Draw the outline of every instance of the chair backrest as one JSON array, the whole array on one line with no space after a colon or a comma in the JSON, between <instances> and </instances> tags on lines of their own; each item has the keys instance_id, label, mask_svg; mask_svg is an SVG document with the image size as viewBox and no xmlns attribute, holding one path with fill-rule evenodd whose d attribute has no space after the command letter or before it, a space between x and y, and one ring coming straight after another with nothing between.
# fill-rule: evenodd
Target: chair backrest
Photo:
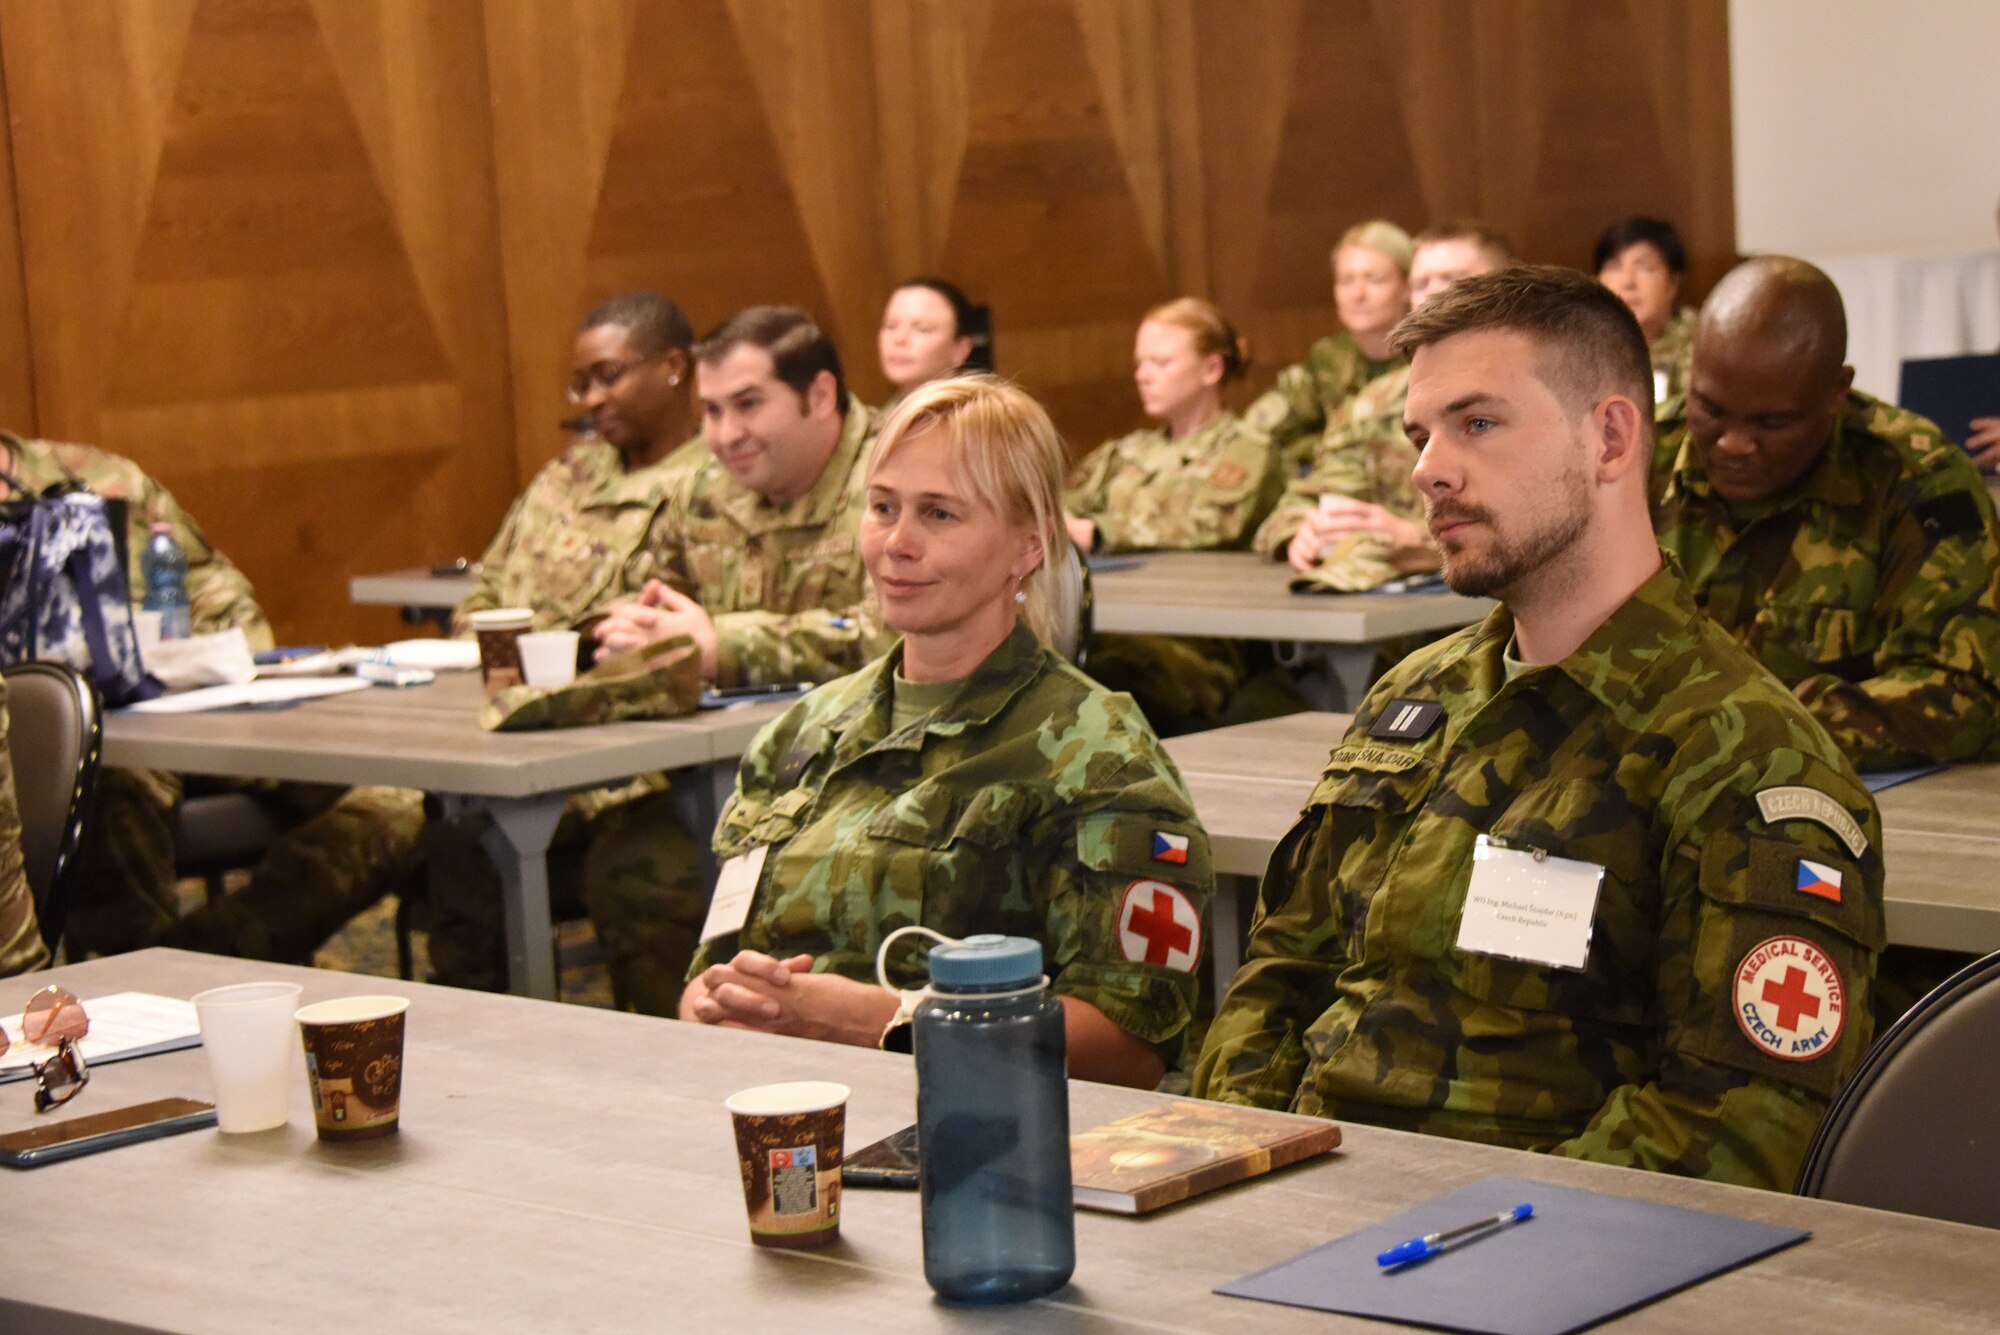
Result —
<instances>
[{"instance_id":1,"label":"chair backrest","mask_svg":"<svg viewBox=\"0 0 2000 1335\"><path fill-rule=\"evenodd\" d=\"M1065 659L1079 668L1085 668L1093 633L1094 599L1088 569L1071 544L1065 543L1057 559L1056 576L1051 588L1051 608L1058 628L1057 641L1049 646Z\"/></svg>"},{"instance_id":2,"label":"chair backrest","mask_svg":"<svg viewBox=\"0 0 2000 1335\"><path fill-rule=\"evenodd\" d=\"M88 680L68 667L44 662L32 662L4 668L9 722L7 737L23 829L23 858L44 939L52 952L60 938L86 817L94 791L101 750L102 722L98 696Z\"/></svg>"},{"instance_id":3,"label":"chair backrest","mask_svg":"<svg viewBox=\"0 0 2000 1335\"><path fill-rule=\"evenodd\" d=\"M1797 1194L2000 1229L2000 1040L2000 952L1970 964L1924 997L1882 1036L1827 1113L1801 1170Z\"/></svg>"}]
</instances>

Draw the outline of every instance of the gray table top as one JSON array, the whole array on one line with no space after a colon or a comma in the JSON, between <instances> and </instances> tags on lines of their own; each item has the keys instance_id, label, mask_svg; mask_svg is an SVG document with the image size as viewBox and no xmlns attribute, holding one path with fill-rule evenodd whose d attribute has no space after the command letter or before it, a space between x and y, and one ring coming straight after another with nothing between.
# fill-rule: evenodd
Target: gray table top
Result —
<instances>
[{"instance_id":1,"label":"gray table top","mask_svg":"<svg viewBox=\"0 0 2000 1335\"><path fill-rule=\"evenodd\" d=\"M477 673L442 673L432 685L402 689L382 687L271 710L238 710L188 714L113 713L106 716L104 757L108 764L257 779L398 786L483 797L519 798L608 783L641 773L738 758L762 726L788 705L760 704L700 713L681 719L509 733L486 732L477 723L482 692Z\"/></svg>"},{"instance_id":2,"label":"gray table top","mask_svg":"<svg viewBox=\"0 0 2000 1335\"><path fill-rule=\"evenodd\" d=\"M1095 628L1101 632L1158 633L1335 644L1367 644L1415 633L1452 629L1480 620L1493 605L1490 600L1465 598L1449 593L1339 595L1293 594L1289 589L1290 567L1249 552L1156 552L1136 554L1137 567L1092 573Z\"/></svg>"},{"instance_id":3,"label":"gray table top","mask_svg":"<svg viewBox=\"0 0 2000 1335\"><path fill-rule=\"evenodd\" d=\"M1904 783L1877 796L1884 826L1885 904L1889 938L1893 943L1983 953L2000 947L2000 765L1966 765ZM1216 868L1226 874L1261 876L1273 848L1291 826L1350 719L1346 714L1306 713L1176 738L1165 744L1185 778L1210 839Z\"/></svg>"},{"instance_id":4,"label":"gray table top","mask_svg":"<svg viewBox=\"0 0 2000 1335\"><path fill-rule=\"evenodd\" d=\"M923 1280L915 1193L850 1191L844 1202L841 1242L819 1253L771 1253L748 1244L724 1096L773 1079L835 1079L852 1087L846 1144L856 1148L912 1120L915 1084L908 1059L872 1051L709 1029L579 1007L157 950L0 982L0 1005L16 1007L43 981L63 981L85 998L129 988L182 996L219 983L282 976L305 984L305 1000L379 991L412 996L401 1135L337 1148L313 1140L300 1061L287 1126L247 1137L195 1132L5 1177L8 1217L33 1223L32 1246L0 1271L0 1329L262 1332L342 1321L375 1333L518 1330L780 1330L1319 1331L1362 1328L1361 1321L1213 1296L1213 1286L1498 1172L1810 1228L1811 1241L1664 1299L1618 1323L1635 1330L1735 1329L1752 1312L1758 1331L1988 1330L2000 1299L2000 1232L1360 1126L1345 1126L1343 1148L1328 1158L1140 1219L1079 1213L1076 1281L1049 1300L989 1312L936 1305ZM175 1094L209 1097L204 1055L193 1050L99 1068L68 1116ZM1138 1110L1160 1096L1076 1082L1071 1087L1072 1125L1081 1128ZM25 1085L0 1086L0 1129L33 1123ZM78 1258L72 1271L26 1263L29 1256Z\"/></svg>"}]
</instances>

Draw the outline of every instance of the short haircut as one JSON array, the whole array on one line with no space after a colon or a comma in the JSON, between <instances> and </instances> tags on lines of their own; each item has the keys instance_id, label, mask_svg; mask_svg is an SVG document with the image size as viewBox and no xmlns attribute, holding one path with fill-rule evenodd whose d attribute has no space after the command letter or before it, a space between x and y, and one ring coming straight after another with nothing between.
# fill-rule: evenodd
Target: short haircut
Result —
<instances>
[{"instance_id":1,"label":"short haircut","mask_svg":"<svg viewBox=\"0 0 2000 1335\"><path fill-rule=\"evenodd\" d=\"M867 469L869 479L909 441L939 431L947 441L947 472L971 500L994 508L1011 522L1028 528L1041 539L1044 558L1023 584L1025 620L1045 645L1058 645L1077 614L1064 577L1075 557L1063 520L1062 485L1069 458L1062 441L1043 407L1020 387L983 373L934 380L914 388L883 417Z\"/></svg>"},{"instance_id":2,"label":"short haircut","mask_svg":"<svg viewBox=\"0 0 2000 1335\"><path fill-rule=\"evenodd\" d=\"M1375 219L1353 225L1343 234L1334 249L1336 259L1340 251L1352 246L1358 246L1372 249L1388 257L1407 279L1410 268L1413 250L1412 240L1404 229L1389 220Z\"/></svg>"},{"instance_id":3,"label":"short haircut","mask_svg":"<svg viewBox=\"0 0 2000 1335\"><path fill-rule=\"evenodd\" d=\"M1146 313L1143 321L1167 324L1186 330L1192 335L1198 357L1220 355L1223 361L1223 384L1242 375L1250 360L1249 343L1210 301L1196 297L1183 297L1156 306Z\"/></svg>"},{"instance_id":4,"label":"short haircut","mask_svg":"<svg viewBox=\"0 0 2000 1335\"><path fill-rule=\"evenodd\" d=\"M973 303L960 287L949 280L935 276L918 276L898 284L894 291L920 287L935 293L949 304L953 312L954 336L969 339L971 346L966 361L957 369L961 371L990 371L994 369L991 328L991 312L989 307Z\"/></svg>"},{"instance_id":5,"label":"short haircut","mask_svg":"<svg viewBox=\"0 0 2000 1335\"><path fill-rule=\"evenodd\" d=\"M695 362L713 365L739 346L751 345L767 352L772 360L775 377L805 400L811 385L822 371L833 376L837 410L843 417L847 410L847 392L839 355L831 340L807 312L791 306L754 306L740 311L709 332L693 348Z\"/></svg>"},{"instance_id":6,"label":"short haircut","mask_svg":"<svg viewBox=\"0 0 2000 1335\"><path fill-rule=\"evenodd\" d=\"M1459 240L1470 241L1486 252L1499 267L1515 263L1519 257L1510 241L1501 233L1479 220L1461 219L1433 224L1413 237L1413 250L1432 244Z\"/></svg>"},{"instance_id":7,"label":"short haircut","mask_svg":"<svg viewBox=\"0 0 2000 1335\"><path fill-rule=\"evenodd\" d=\"M1403 318L1391 333L1392 347L1406 355L1460 333L1488 330L1521 332L1539 346L1538 376L1573 412L1588 409L1611 392L1625 396L1641 409L1642 420L1651 424L1653 383L1649 347L1638 323L1625 303L1593 277L1559 266L1515 266L1460 281Z\"/></svg>"},{"instance_id":8,"label":"short haircut","mask_svg":"<svg viewBox=\"0 0 2000 1335\"><path fill-rule=\"evenodd\" d=\"M1601 273L1605 266L1631 246L1641 243L1651 245L1661 256L1671 273L1677 276L1684 274L1686 265L1685 247L1675 228L1666 220L1645 216L1633 216L1611 223L1598 238L1593 249L1591 273Z\"/></svg>"},{"instance_id":9,"label":"short haircut","mask_svg":"<svg viewBox=\"0 0 2000 1335\"><path fill-rule=\"evenodd\" d=\"M637 290L614 296L591 309L577 327L578 334L606 326L622 327L642 356L656 357L673 350L688 350L693 342L693 332L689 320L677 304L659 293L648 290Z\"/></svg>"}]
</instances>

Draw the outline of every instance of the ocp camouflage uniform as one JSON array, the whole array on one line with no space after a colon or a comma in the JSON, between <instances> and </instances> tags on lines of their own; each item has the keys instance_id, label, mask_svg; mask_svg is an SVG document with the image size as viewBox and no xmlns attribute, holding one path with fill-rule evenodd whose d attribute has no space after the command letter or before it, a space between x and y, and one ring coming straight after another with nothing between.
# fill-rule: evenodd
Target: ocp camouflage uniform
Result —
<instances>
[{"instance_id":1,"label":"ocp camouflage uniform","mask_svg":"<svg viewBox=\"0 0 2000 1335\"><path fill-rule=\"evenodd\" d=\"M1266 874L1246 960L1209 1033L1193 1082L1197 1095L1719 1180L1788 1190L1826 1105L1870 1045L1868 998L1884 933L1879 815L1848 762L1806 712L1695 606L1670 564L1654 575L1559 665L1508 668L1513 626L1506 608L1406 660L1373 688ZM1474 953L1456 945L1480 834L1516 847L1603 868L1582 970Z\"/></svg>"},{"instance_id":2,"label":"ocp camouflage uniform","mask_svg":"<svg viewBox=\"0 0 2000 1335\"><path fill-rule=\"evenodd\" d=\"M27 880L23 860L23 832L8 744L7 687L0 679L0 978L45 967L50 959L41 936L32 890Z\"/></svg>"},{"instance_id":3,"label":"ocp camouflage uniform","mask_svg":"<svg viewBox=\"0 0 2000 1335\"><path fill-rule=\"evenodd\" d=\"M481 572L475 585L453 614L453 633L469 634L471 612L506 607L530 607L537 629L567 629L637 591L658 572L655 547L664 510L676 487L708 457L706 442L698 435L657 463L628 471L617 448L593 435L573 445L540 470L509 511L481 559Z\"/></svg>"},{"instance_id":4,"label":"ocp camouflage uniform","mask_svg":"<svg viewBox=\"0 0 2000 1335\"><path fill-rule=\"evenodd\" d=\"M419 821L414 794L390 788L193 780L197 791L248 787L293 827L267 852L247 888L177 922L175 848L184 777L163 771L105 768L99 776L89 835L83 845L65 936L70 954L113 953L159 942L267 959L300 960L354 912L372 902L405 870ZM273 635L245 576L222 554L168 491L129 459L90 446L12 438L14 475L37 492L66 479L78 480L99 496L126 502L131 596L136 607L145 595L142 558L152 522L165 522L188 559L186 585L194 634L241 629L253 651L271 648ZM348 831L359 823L378 833L358 844Z\"/></svg>"},{"instance_id":5,"label":"ocp camouflage uniform","mask_svg":"<svg viewBox=\"0 0 2000 1335\"><path fill-rule=\"evenodd\" d=\"M748 947L781 958L809 952L815 970L872 983L877 947L891 931L917 923L957 938L990 931L1040 940L1054 992L1086 1001L1176 1066L1195 1002L1195 973L1212 885L1208 843L1175 768L1128 697L1106 691L1018 627L965 681L917 689L940 700L898 727L901 650L812 693L761 733L746 755L713 841L724 860L769 845L745 925L702 946L689 976ZM923 984L925 943L911 938L890 953L889 979L901 989Z\"/></svg>"},{"instance_id":6,"label":"ocp camouflage uniform","mask_svg":"<svg viewBox=\"0 0 2000 1335\"><path fill-rule=\"evenodd\" d=\"M1063 499L1067 512L1096 523L1098 552L1240 549L1283 488L1284 473L1266 438L1226 411L1181 441L1171 440L1163 429L1145 429L1106 443L1083 460ZM1092 639L1088 672L1110 688L1133 694L1155 727L1166 735L1216 723L1249 671L1242 642L1159 635L1102 635Z\"/></svg>"},{"instance_id":7,"label":"ocp camouflage uniform","mask_svg":"<svg viewBox=\"0 0 2000 1335\"><path fill-rule=\"evenodd\" d=\"M1402 418L1410 384L1406 363L1373 380L1356 393L1315 444L1309 473L1289 483L1275 508L1258 529L1251 544L1257 552L1278 560L1284 559L1290 543L1308 515L1318 509L1320 495L1338 495L1383 506L1401 518L1421 520L1424 512L1411 476L1418 456L1403 430Z\"/></svg>"},{"instance_id":8,"label":"ocp camouflage uniform","mask_svg":"<svg viewBox=\"0 0 2000 1335\"><path fill-rule=\"evenodd\" d=\"M1250 405L1243 418L1250 427L1265 434L1280 457L1286 479L1308 470L1317 440L1341 413L1350 398L1376 377L1408 364L1399 353L1379 361L1368 358L1347 329L1313 343L1302 360L1279 371L1273 386Z\"/></svg>"},{"instance_id":9,"label":"ocp camouflage uniform","mask_svg":"<svg viewBox=\"0 0 2000 1335\"><path fill-rule=\"evenodd\" d=\"M1753 506L1734 507L1713 492L1682 422L1664 433L1657 448L1672 461L1654 514L1661 544L1681 562L1697 603L1791 689L1862 771L1977 757L1987 752L2000 728L2000 544L1992 501L1970 459L1926 420L1856 392L1837 419L1825 453L1784 494Z\"/></svg>"}]
</instances>

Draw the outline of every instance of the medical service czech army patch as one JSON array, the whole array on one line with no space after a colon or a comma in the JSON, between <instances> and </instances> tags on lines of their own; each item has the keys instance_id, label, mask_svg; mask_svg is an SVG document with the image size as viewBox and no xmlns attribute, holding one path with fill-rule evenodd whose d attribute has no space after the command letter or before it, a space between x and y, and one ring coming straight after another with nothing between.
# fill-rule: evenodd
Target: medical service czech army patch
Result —
<instances>
[{"instance_id":1,"label":"medical service czech army patch","mask_svg":"<svg viewBox=\"0 0 2000 1335\"><path fill-rule=\"evenodd\" d=\"M1844 982L1836 965L1815 943L1802 937L1786 935L1769 938L1749 950L1735 971L1733 1004L1739 1027L1754 1046L1771 1056L1790 1061L1808 1061L1823 1056L1835 1046L1844 1026L1846 1000Z\"/></svg>"},{"instance_id":2,"label":"medical service czech army patch","mask_svg":"<svg viewBox=\"0 0 2000 1335\"><path fill-rule=\"evenodd\" d=\"M1118 937L1122 955L1129 961L1164 967L1179 972L1191 972L1198 961L1201 943L1200 915L1187 895L1175 886L1155 880L1132 881L1122 896L1118 918Z\"/></svg>"}]
</instances>

